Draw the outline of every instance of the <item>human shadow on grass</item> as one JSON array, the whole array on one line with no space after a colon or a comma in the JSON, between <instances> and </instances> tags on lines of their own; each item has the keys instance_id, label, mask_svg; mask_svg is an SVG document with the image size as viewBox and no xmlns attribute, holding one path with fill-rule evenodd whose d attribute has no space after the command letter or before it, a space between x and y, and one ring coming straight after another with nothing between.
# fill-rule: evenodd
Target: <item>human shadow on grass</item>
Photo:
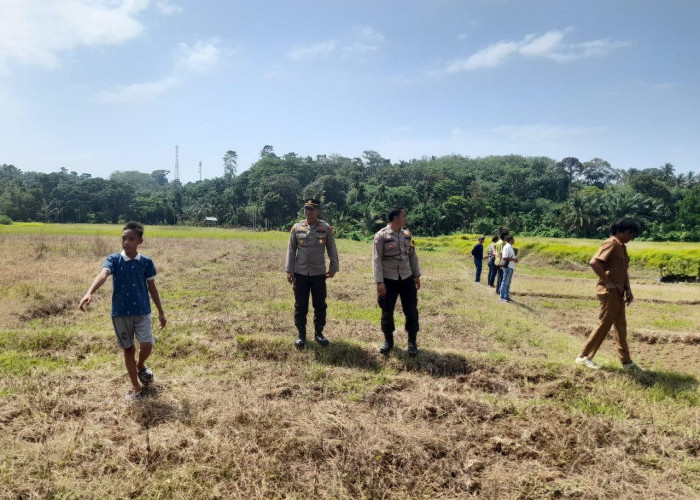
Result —
<instances>
[{"instance_id":1,"label":"human shadow on grass","mask_svg":"<svg viewBox=\"0 0 700 500\"><path fill-rule=\"evenodd\" d=\"M467 360L463 355L452 353L441 353L429 350L419 349L418 355L414 357L409 356L407 351L402 349L394 349L392 356L404 366L407 372L421 372L436 377L450 377L468 374L471 370Z\"/></svg>"},{"instance_id":2,"label":"human shadow on grass","mask_svg":"<svg viewBox=\"0 0 700 500\"><path fill-rule=\"evenodd\" d=\"M165 388L160 385L155 384L145 388L141 399L131 404L129 412L136 422L140 424L143 429L149 429L164 423L172 421L189 422L192 417L192 412L189 403L179 401L171 402L160 400L159 398Z\"/></svg>"},{"instance_id":3,"label":"human shadow on grass","mask_svg":"<svg viewBox=\"0 0 700 500\"><path fill-rule=\"evenodd\" d=\"M333 340L328 346L324 347L319 346L314 342L307 343L306 348L314 351L315 360L320 363L336 366L366 369L367 370L378 372L382 367L376 356L372 355L360 346L356 344L341 340Z\"/></svg>"},{"instance_id":4,"label":"human shadow on grass","mask_svg":"<svg viewBox=\"0 0 700 500\"><path fill-rule=\"evenodd\" d=\"M533 308L519 301L518 301L511 299L511 300L510 304L513 305L517 306L526 310L529 312L534 313L535 311Z\"/></svg>"},{"instance_id":5,"label":"human shadow on grass","mask_svg":"<svg viewBox=\"0 0 700 500\"><path fill-rule=\"evenodd\" d=\"M623 374L628 375L633 381L642 386L648 388L657 387L665 394L674 398L682 393L688 394L696 390L698 386L698 382L697 378L691 375L668 371L659 371L649 370L645 371L637 370L627 370L621 369Z\"/></svg>"}]
</instances>

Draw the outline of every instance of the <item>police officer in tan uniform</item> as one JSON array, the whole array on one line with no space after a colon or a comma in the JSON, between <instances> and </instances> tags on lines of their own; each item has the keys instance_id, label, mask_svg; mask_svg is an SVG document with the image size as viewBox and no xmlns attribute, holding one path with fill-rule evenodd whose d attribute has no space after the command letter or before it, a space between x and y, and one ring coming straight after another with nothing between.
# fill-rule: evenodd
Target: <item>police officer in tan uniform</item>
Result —
<instances>
[{"instance_id":1,"label":"police officer in tan uniform","mask_svg":"<svg viewBox=\"0 0 700 500\"><path fill-rule=\"evenodd\" d=\"M596 293L601 305L601 309L598 326L589 336L583 348L580 356L576 358L575 362L593 369L600 368L592 359L610 330L614 325L618 356L624 368L632 370L643 370L631 360L627 339L627 331L625 306L630 304L633 300L628 271L629 259L626 244L637 236L640 231L639 225L634 219L624 218L618 220L611 225L611 237L604 242L590 261L591 267L599 279L596 286Z\"/></svg>"},{"instance_id":2,"label":"police officer in tan uniform","mask_svg":"<svg viewBox=\"0 0 700 500\"><path fill-rule=\"evenodd\" d=\"M420 287L420 269L411 233L406 227L406 211L401 207L395 207L388 212L389 224L375 233L373 249L373 263L374 279L377 287L378 303L382 310L381 325L385 340L380 349L381 354L388 354L394 346L394 338L393 334L395 327L393 315L397 299L400 296L405 318L405 326L408 336L408 352L411 357L417 355L417 333L419 329L419 317L417 307L417 291Z\"/></svg>"},{"instance_id":3,"label":"police officer in tan uniform","mask_svg":"<svg viewBox=\"0 0 700 500\"><path fill-rule=\"evenodd\" d=\"M288 282L293 285L295 297L295 308L294 319L298 334L295 345L298 349L303 349L306 342L306 326L310 292L314 311L315 340L322 346L327 346L330 342L322 335L326 320L326 278L332 278L339 269L338 256L332 227L323 220L318 219L320 212L320 202L316 199L308 199L304 205L306 219L295 224L291 229L285 265ZM326 272L325 252L327 252L330 260L329 272Z\"/></svg>"}]
</instances>

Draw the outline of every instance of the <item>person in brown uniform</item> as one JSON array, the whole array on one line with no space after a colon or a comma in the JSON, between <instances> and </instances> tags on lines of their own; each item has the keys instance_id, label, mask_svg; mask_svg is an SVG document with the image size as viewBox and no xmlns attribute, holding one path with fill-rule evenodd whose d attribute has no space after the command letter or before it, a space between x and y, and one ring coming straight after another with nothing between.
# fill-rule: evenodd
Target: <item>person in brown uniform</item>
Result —
<instances>
[{"instance_id":1,"label":"person in brown uniform","mask_svg":"<svg viewBox=\"0 0 700 500\"><path fill-rule=\"evenodd\" d=\"M415 357L418 353L417 342L417 333L419 329L419 316L417 308L417 291L420 287L420 269L411 233L406 227L406 211L400 207L395 207L388 212L389 224L375 233L373 249L373 272L377 289L378 303L382 311L381 320L381 328L386 340L380 348L382 354L388 354L394 346L394 311L397 300L400 295L403 311L406 319L405 326L408 336L408 354Z\"/></svg>"},{"instance_id":2,"label":"person in brown uniform","mask_svg":"<svg viewBox=\"0 0 700 500\"><path fill-rule=\"evenodd\" d=\"M627 341L627 330L625 309L633 300L628 271L629 259L625 245L640 233L640 226L635 220L628 218L622 218L613 223L610 230L612 236L606 240L593 257L590 262L591 267L599 278L596 288L597 296L601 304L600 320L598 326L589 336L580 356L576 358L575 362L593 369L601 368L592 359L613 325L618 355L624 369L642 369L631 360Z\"/></svg>"},{"instance_id":3,"label":"person in brown uniform","mask_svg":"<svg viewBox=\"0 0 700 500\"><path fill-rule=\"evenodd\" d=\"M318 218L320 211L320 202L316 199L308 199L304 205L305 220L297 223L291 228L285 265L288 282L293 285L295 300L294 322L299 334L294 345L302 350L306 342L306 328L309 299L311 293L314 315L315 341L324 348L329 342L322 333L326 322L326 279L334 276L339 269L339 264L333 229L328 223ZM329 253L330 265L326 273L325 252Z\"/></svg>"}]
</instances>

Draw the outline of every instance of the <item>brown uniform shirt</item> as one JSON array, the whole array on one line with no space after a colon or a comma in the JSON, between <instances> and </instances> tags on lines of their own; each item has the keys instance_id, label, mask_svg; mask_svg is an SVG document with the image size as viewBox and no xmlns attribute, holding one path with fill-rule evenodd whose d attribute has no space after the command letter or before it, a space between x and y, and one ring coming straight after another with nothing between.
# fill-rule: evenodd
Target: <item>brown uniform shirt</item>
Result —
<instances>
[{"instance_id":1,"label":"brown uniform shirt","mask_svg":"<svg viewBox=\"0 0 700 500\"><path fill-rule=\"evenodd\" d=\"M285 271L289 273L295 273L307 276L313 276L326 274L326 268L325 253L327 252L330 261L329 272L336 273L339 269L338 255L334 236L333 229L328 223L322 220L317 220L316 224L310 225L305 220L297 223L291 228L285 265Z\"/></svg>"},{"instance_id":2,"label":"brown uniform shirt","mask_svg":"<svg viewBox=\"0 0 700 500\"><path fill-rule=\"evenodd\" d=\"M608 293L607 283L613 285L621 294L625 290L628 279L628 271L629 259L625 244L612 235L601 246L593 257L598 260L602 261L606 276L606 280L599 279L597 283L596 290L596 294L603 294Z\"/></svg>"},{"instance_id":3,"label":"brown uniform shirt","mask_svg":"<svg viewBox=\"0 0 700 500\"><path fill-rule=\"evenodd\" d=\"M383 283L385 278L395 280L408 278L412 275L417 278L421 276L419 264L411 234L408 229L402 229L397 232L392 231L391 226L387 225L375 234L373 249L373 270L375 283Z\"/></svg>"}]
</instances>

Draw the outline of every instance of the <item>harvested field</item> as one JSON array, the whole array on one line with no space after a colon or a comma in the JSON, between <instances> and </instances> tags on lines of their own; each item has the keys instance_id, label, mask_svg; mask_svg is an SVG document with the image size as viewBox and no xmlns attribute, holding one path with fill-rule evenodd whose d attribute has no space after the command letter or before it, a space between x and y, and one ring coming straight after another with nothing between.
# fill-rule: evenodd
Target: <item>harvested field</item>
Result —
<instances>
[{"instance_id":1,"label":"harvested field","mask_svg":"<svg viewBox=\"0 0 700 500\"><path fill-rule=\"evenodd\" d=\"M287 235L232 232L230 237L208 238L205 229L196 238L148 237L140 251L154 258L159 274L157 281L169 323L158 335L151 364L157 378L144 401L126 403L127 377L109 322L110 283L100 290L88 314L75 307L109 251L119 250L119 227L112 237L90 234L5 234L0 242L0 498L348 498L520 498L697 498L700 494L699 331L700 285L656 283L641 269L631 281L638 299L628 311L633 356L650 371L630 375L619 368L610 339L596 359L604 366L598 373L572 366L585 335L597 322L597 305L589 272L546 270L523 263L516 271L512 288L515 304L499 304L491 288L474 283L468 260L449 249L419 252L422 267L420 355L409 359L404 336L397 331L398 349L387 359L376 353L381 336L371 273L371 244L339 240L341 272L328 283L328 349L312 344L301 353L293 349L293 297L282 270Z\"/></svg>"}]
</instances>

